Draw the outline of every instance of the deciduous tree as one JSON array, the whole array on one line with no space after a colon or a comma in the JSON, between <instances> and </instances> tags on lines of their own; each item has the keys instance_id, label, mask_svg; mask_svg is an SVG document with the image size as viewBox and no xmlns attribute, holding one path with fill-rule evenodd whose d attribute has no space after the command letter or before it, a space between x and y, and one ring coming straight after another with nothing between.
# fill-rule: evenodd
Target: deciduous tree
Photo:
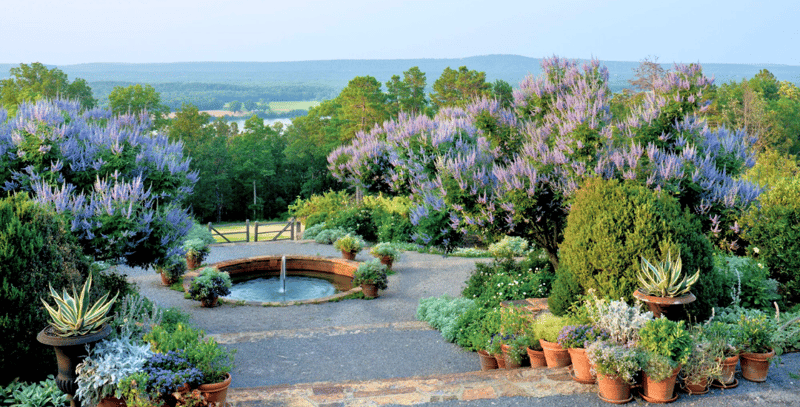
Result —
<instances>
[{"instance_id":1,"label":"deciduous tree","mask_svg":"<svg viewBox=\"0 0 800 407\"><path fill-rule=\"evenodd\" d=\"M92 109L96 104L91 91L85 80L79 78L70 83L66 74L57 68L49 69L38 61L29 65L22 63L19 67L11 68L9 72L12 77L4 80L0 80L0 103L11 115L15 113L17 106L24 102L33 102L43 99L63 98L77 100L84 109Z\"/></svg>"}]
</instances>

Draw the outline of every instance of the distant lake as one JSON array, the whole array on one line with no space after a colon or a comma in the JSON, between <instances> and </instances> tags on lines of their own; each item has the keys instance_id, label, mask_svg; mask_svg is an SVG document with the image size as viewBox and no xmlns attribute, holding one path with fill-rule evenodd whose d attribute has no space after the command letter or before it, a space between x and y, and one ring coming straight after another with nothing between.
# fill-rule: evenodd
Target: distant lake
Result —
<instances>
[{"instance_id":1,"label":"distant lake","mask_svg":"<svg viewBox=\"0 0 800 407\"><path fill-rule=\"evenodd\" d=\"M270 127L274 124L279 122L283 124L284 128L288 127L292 123L290 118L278 118L276 119L264 119L264 125ZM228 120L228 123L236 123L240 131L244 130L244 126L247 119L238 119L234 120Z\"/></svg>"}]
</instances>

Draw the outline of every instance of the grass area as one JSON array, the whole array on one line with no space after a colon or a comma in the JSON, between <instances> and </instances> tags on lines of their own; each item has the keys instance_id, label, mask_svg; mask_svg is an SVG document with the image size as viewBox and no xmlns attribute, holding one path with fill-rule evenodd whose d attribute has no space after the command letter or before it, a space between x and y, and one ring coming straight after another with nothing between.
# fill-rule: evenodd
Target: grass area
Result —
<instances>
[{"instance_id":1,"label":"grass area","mask_svg":"<svg viewBox=\"0 0 800 407\"><path fill-rule=\"evenodd\" d=\"M270 110L277 112L287 112L300 109L304 110L308 110L312 107L317 107L320 103L316 101L282 101L280 102L270 102L269 104Z\"/></svg>"},{"instance_id":2,"label":"grass area","mask_svg":"<svg viewBox=\"0 0 800 407\"><path fill-rule=\"evenodd\" d=\"M232 242L246 242L247 233L246 223L237 223L215 224L212 223L212 227L221 233L226 235L224 236ZM267 241L275 238L275 233L264 233L267 232L279 232L286 226L286 222L280 224L266 225L263 223L272 223L270 222L259 222L258 232L259 232L258 241ZM251 221L249 230L250 236L250 241L254 241L255 231L255 223ZM218 243L228 243L223 237L212 231L213 236ZM291 237L289 229L279 237L279 240L287 240ZM231 235L228 233L237 233Z\"/></svg>"}]
</instances>

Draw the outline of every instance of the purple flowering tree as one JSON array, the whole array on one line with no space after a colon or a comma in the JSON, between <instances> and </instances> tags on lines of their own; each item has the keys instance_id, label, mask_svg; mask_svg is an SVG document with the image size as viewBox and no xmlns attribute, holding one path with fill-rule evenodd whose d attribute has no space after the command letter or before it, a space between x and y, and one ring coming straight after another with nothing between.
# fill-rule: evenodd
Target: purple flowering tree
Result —
<instances>
[{"instance_id":1,"label":"purple flowering tree","mask_svg":"<svg viewBox=\"0 0 800 407\"><path fill-rule=\"evenodd\" d=\"M358 134L351 144L337 149L329 157L330 170L338 179L370 190L410 195L416 206L412 211L412 221L421 226L435 214L435 227L422 227L422 243L444 245L452 238L443 225L463 233L470 230L486 235L507 234L525 237L547 250L554 265L558 263L557 253L573 194L588 177L627 179L673 195L684 205L703 219L714 241L735 248L737 241L731 237L737 228L733 217L755 200L761 190L753 183L739 179L738 175L755 163L751 147L755 140L742 130L710 129L704 119L712 80L704 76L699 65L677 65L654 83L654 89L625 117L611 117L607 69L595 61L584 65L555 57L543 60L541 76L525 78L514 92L514 109L505 109L494 100L481 99L461 108L442 109L435 117L401 115L397 120Z\"/></svg>"},{"instance_id":2,"label":"purple flowering tree","mask_svg":"<svg viewBox=\"0 0 800 407\"><path fill-rule=\"evenodd\" d=\"M52 100L20 105L14 118L8 118L4 110L0 110L0 186L6 193L27 192L36 201L65 216L71 223L71 229L79 239L86 253L96 259L145 267L154 266L171 255L182 254L181 241L193 222L183 203L197 181L197 174L189 171L189 159L184 157L181 143L170 143L166 135L150 133L151 124L148 116L112 115L109 110L93 109L82 112L78 102Z\"/></svg>"}]
</instances>

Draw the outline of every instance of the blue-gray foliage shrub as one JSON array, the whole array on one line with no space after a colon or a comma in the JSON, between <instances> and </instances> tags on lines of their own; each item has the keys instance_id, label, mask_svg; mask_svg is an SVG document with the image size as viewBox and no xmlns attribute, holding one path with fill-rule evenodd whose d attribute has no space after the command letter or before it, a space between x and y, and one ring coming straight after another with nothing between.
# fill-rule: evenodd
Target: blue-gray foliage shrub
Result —
<instances>
[{"instance_id":1,"label":"blue-gray foliage shrub","mask_svg":"<svg viewBox=\"0 0 800 407\"><path fill-rule=\"evenodd\" d=\"M476 307L475 301L465 298L455 298L445 295L441 297L431 297L420 300L416 315L417 319L427 322L434 328L440 330L443 338L449 342L455 342L458 328L457 321L460 316Z\"/></svg>"}]
</instances>

